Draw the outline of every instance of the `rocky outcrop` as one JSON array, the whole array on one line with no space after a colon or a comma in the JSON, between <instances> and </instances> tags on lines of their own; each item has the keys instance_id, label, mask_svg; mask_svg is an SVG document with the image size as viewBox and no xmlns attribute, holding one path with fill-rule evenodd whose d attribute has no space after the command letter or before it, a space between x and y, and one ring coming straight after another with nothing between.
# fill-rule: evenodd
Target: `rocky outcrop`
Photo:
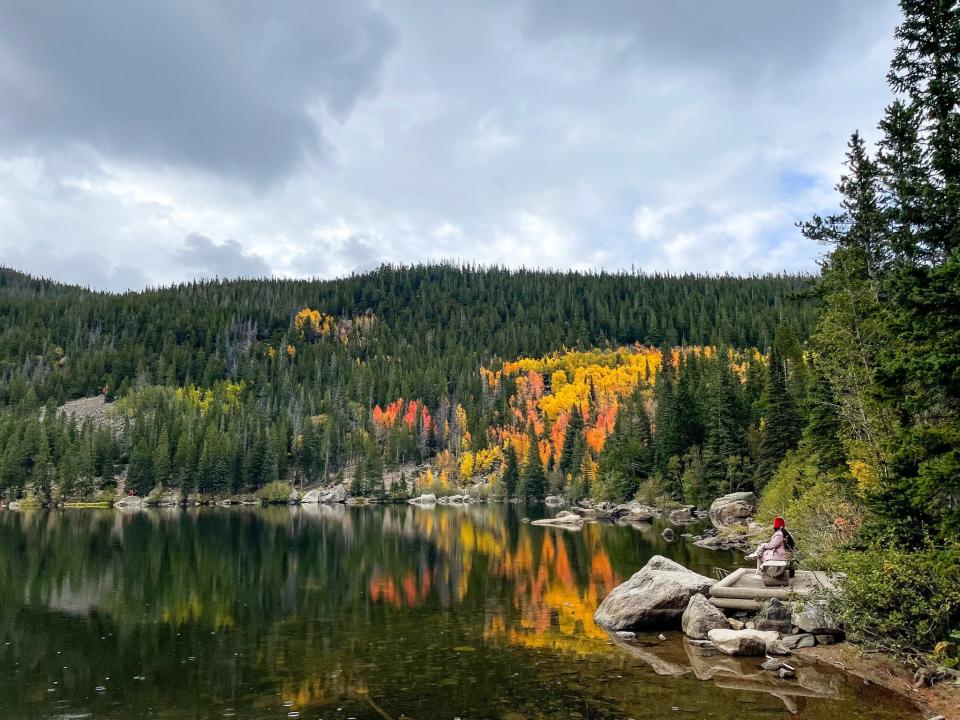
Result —
<instances>
[{"instance_id":1,"label":"rocky outcrop","mask_svg":"<svg viewBox=\"0 0 960 720\"><path fill-rule=\"evenodd\" d=\"M532 521L530 524L540 526L558 526L568 528L575 528L579 529L583 525L585 521L584 517L575 513L568 511L560 511L556 516Z\"/></svg>"},{"instance_id":2,"label":"rocky outcrop","mask_svg":"<svg viewBox=\"0 0 960 720\"><path fill-rule=\"evenodd\" d=\"M681 626L685 635L689 638L702 640L708 638L709 631L713 629L729 629L729 624L726 617L722 611L711 603L705 596L696 593L691 598L681 617Z\"/></svg>"},{"instance_id":3,"label":"rocky outcrop","mask_svg":"<svg viewBox=\"0 0 960 720\"><path fill-rule=\"evenodd\" d=\"M708 632L708 637L718 650L728 655L741 656L761 656L766 654L779 655L789 654L789 650L783 645L778 632L749 629L736 630L728 629L713 629Z\"/></svg>"},{"instance_id":4,"label":"rocky outcrop","mask_svg":"<svg viewBox=\"0 0 960 720\"><path fill-rule=\"evenodd\" d=\"M678 624L693 594L706 594L714 583L712 579L698 574L669 559L656 555L651 558L644 567L625 582L613 590L603 601L595 613L594 620L599 626L612 630L631 630Z\"/></svg>"},{"instance_id":5,"label":"rocky outcrop","mask_svg":"<svg viewBox=\"0 0 960 720\"><path fill-rule=\"evenodd\" d=\"M428 506L437 504L437 499L435 494L424 494L417 497L409 499L407 503L423 506Z\"/></svg>"},{"instance_id":6,"label":"rocky outcrop","mask_svg":"<svg viewBox=\"0 0 960 720\"><path fill-rule=\"evenodd\" d=\"M311 490L304 494L300 500L301 504L336 503L342 503L347 500L348 494L345 485L340 484L329 488L322 488Z\"/></svg>"},{"instance_id":7,"label":"rocky outcrop","mask_svg":"<svg viewBox=\"0 0 960 720\"><path fill-rule=\"evenodd\" d=\"M715 527L721 527L733 524L746 524L749 518L753 516L756 509L757 499L755 494L751 492L736 492L718 498L711 505L709 511L710 520Z\"/></svg>"}]
</instances>

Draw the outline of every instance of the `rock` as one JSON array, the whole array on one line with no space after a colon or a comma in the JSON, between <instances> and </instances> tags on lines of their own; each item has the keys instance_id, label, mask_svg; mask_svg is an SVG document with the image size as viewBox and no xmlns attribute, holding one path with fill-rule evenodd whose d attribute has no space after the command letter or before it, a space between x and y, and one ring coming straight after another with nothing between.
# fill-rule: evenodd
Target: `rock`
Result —
<instances>
[{"instance_id":1,"label":"rock","mask_svg":"<svg viewBox=\"0 0 960 720\"><path fill-rule=\"evenodd\" d=\"M661 534L664 540L669 542L673 542L676 538L674 531L670 528L665 528Z\"/></svg>"},{"instance_id":2,"label":"rock","mask_svg":"<svg viewBox=\"0 0 960 720\"><path fill-rule=\"evenodd\" d=\"M719 629L713 629L708 632L708 639L715 644L718 650L728 655L741 656L773 654L788 654L780 641L778 633L772 631Z\"/></svg>"},{"instance_id":3,"label":"rock","mask_svg":"<svg viewBox=\"0 0 960 720\"><path fill-rule=\"evenodd\" d=\"M761 663L761 668L766 671L775 673L783 667L783 662L775 658L770 658Z\"/></svg>"},{"instance_id":4,"label":"rock","mask_svg":"<svg viewBox=\"0 0 960 720\"><path fill-rule=\"evenodd\" d=\"M760 630L769 630L784 634L789 634L792 628L792 617L793 607L792 603L786 603L776 598L772 598L764 603L756 617L755 627Z\"/></svg>"},{"instance_id":5,"label":"rock","mask_svg":"<svg viewBox=\"0 0 960 720\"><path fill-rule=\"evenodd\" d=\"M147 507L147 499L136 496L126 496L115 502L113 507L124 509L139 509Z\"/></svg>"},{"instance_id":6,"label":"rock","mask_svg":"<svg viewBox=\"0 0 960 720\"><path fill-rule=\"evenodd\" d=\"M795 671L791 669L786 667L781 667L777 672L778 678L783 679L795 679L796 675Z\"/></svg>"},{"instance_id":7,"label":"rock","mask_svg":"<svg viewBox=\"0 0 960 720\"><path fill-rule=\"evenodd\" d=\"M830 615L822 602L808 601L802 610L792 613L792 624L807 633L820 634L842 634L842 629L837 621Z\"/></svg>"},{"instance_id":8,"label":"rock","mask_svg":"<svg viewBox=\"0 0 960 720\"><path fill-rule=\"evenodd\" d=\"M813 635L805 633L800 634L786 635L781 638L781 641L787 649L792 650L811 647L815 646L815 639Z\"/></svg>"},{"instance_id":9,"label":"rock","mask_svg":"<svg viewBox=\"0 0 960 720\"><path fill-rule=\"evenodd\" d=\"M681 626L684 633L687 637L700 640L707 639L709 630L730 627L726 617L722 611L711 603L705 596L696 593L691 598L681 617Z\"/></svg>"},{"instance_id":10,"label":"rock","mask_svg":"<svg viewBox=\"0 0 960 720\"><path fill-rule=\"evenodd\" d=\"M557 496L548 496L543 499L546 506L559 506L564 504L565 502L564 498Z\"/></svg>"},{"instance_id":11,"label":"rock","mask_svg":"<svg viewBox=\"0 0 960 720\"><path fill-rule=\"evenodd\" d=\"M582 516L572 512L563 510L559 512L555 517L536 520L531 523L532 525L543 526L560 526L568 528L580 528L585 521Z\"/></svg>"},{"instance_id":12,"label":"rock","mask_svg":"<svg viewBox=\"0 0 960 720\"><path fill-rule=\"evenodd\" d=\"M747 518L752 517L756 508L757 499L755 494L751 492L737 492L720 497L711 504L709 511L710 520L715 527L721 527L732 524L744 524Z\"/></svg>"},{"instance_id":13,"label":"rock","mask_svg":"<svg viewBox=\"0 0 960 720\"><path fill-rule=\"evenodd\" d=\"M694 518L693 514L694 506L685 506L685 507L671 511L668 518L675 524L683 524L692 522Z\"/></svg>"},{"instance_id":14,"label":"rock","mask_svg":"<svg viewBox=\"0 0 960 720\"><path fill-rule=\"evenodd\" d=\"M739 619L733 618L728 619L728 623L731 628L735 630L741 630L745 628L745 623Z\"/></svg>"},{"instance_id":15,"label":"rock","mask_svg":"<svg viewBox=\"0 0 960 720\"><path fill-rule=\"evenodd\" d=\"M623 512L626 518L632 521L639 522L648 522L659 516L658 511L654 508L640 503L635 500L615 508L619 512Z\"/></svg>"},{"instance_id":16,"label":"rock","mask_svg":"<svg viewBox=\"0 0 960 720\"><path fill-rule=\"evenodd\" d=\"M301 504L338 503L344 503L347 499L348 493L345 485L340 484L329 488L320 488L309 491L302 496L300 500Z\"/></svg>"},{"instance_id":17,"label":"rock","mask_svg":"<svg viewBox=\"0 0 960 720\"><path fill-rule=\"evenodd\" d=\"M678 623L692 596L696 594L706 594L714 583L712 579L698 574L669 559L655 554L645 566L628 580L613 590L602 602L595 613L594 620L599 626L612 630L630 630Z\"/></svg>"},{"instance_id":18,"label":"rock","mask_svg":"<svg viewBox=\"0 0 960 720\"><path fill-rule=\"evenodd\" d=\"M300 501L301 496L300 492L295 489L291 489L291 491L288 496L287 500L288 504L295 504Z\"/></svg>"},{"instance_id":19,"label":"rock","mask_svg":"<svg viewBox=\"0 0 960 720\"><path fill-rule=\"evenodd\" d=\"M527 517L523 517L520 522L526 524L530 524L531 522L529 518Z\"/></svg>"},{"instance_id":20,"label":"rock","mask_svg":"<svg viewBox=\"0 0 960 720\"><path fill-rule=\"evenodd\" d=\"M408 503L418 505L433 505L437 504L437 500L436 495L432 494L424 494L414 498L408 499Z\"/></svg>"},{"instance_id":21,"label":"rock","mask_svg":"<svg viewBox=\"0 0 960 720\"><path fill-rule=\"evenodd\" d=\"M664 641L667 639L665 635L659 633L658 638L660 641Z\"/></svg>"},{"instance_id":22,"label":"rock","mask_svg":"<svg viewBox=\"0 0 960 720\"><path fill-rule=\"evenodd\" d=\"M832 634L816 634L814 637L817 644L826 645L830 645L834 644L837 640L837 636Z\"/></svg>"},{"instance_id":23,"label":"rock","mask_svg":"<svg viewBox=\"0 0 960 720\"><path fill-rule=\"evenodd\" d=\"M745 629L752 630L756 629L756 625L753 621L749 621L745 623Z\"/></svg>"},{"instance_id":24,"label":"rock","mask_svg":"<svg viewBox=\"0 0 960 720\"><path fill-rule=\"evenodd\" d=\"M615 634L620 638L626 640L631 640L635 639L636 635L634 632L628 631L619 631Z\"/></svg>"}]
</instances>

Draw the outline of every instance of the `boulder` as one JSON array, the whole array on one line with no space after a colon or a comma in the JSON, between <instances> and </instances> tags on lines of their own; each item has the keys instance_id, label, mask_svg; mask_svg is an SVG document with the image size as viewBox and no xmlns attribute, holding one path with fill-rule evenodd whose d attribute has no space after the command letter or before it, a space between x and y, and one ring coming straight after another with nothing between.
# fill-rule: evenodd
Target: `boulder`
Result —
<instances>
[{"instance_id":1,"label":"boulder","mask_svg":"<svg viewBox=\"0 0 960 720\"><path fill-rule=\"evenodd\" d=\"M760 656L768 654L788 654L788 650L783 646L778 633L771 631L765 631L745 629L741 630L723 629L713 629L708 632L708 639L724 654L738 656Z\"/></svg>"},{"instance_id":2,"label":"boulder","mask_svg":"<svg viewBox=\"0 0 960 720\"><path fill-rule=\"evenodd\" d=\"M338 503L342 503L347 500L348 494L346 487L342 483L329 488L320 488L309 491L302 496L300 500L301 504Z\"/></svg>"},{"instance_id":3,"label":"boulder","mask_svg":"<svg viewBox=\"0 0 960 720\"><path fill-rule=\"evenodd\" d=\"M668 542L672 542L677 538L673 529L668 527L663 530L661 534L662 538Z\"/></svg>"},{"instance_id":4,"label":"boulder","mask_svg":"<svg viewBox=\"0 0 960 720\"><path fill-rule=\"evenodd\" d=\"M802 610L793 612L791 620L793 625L808 633L817 634L842 634L842 629L837 621L831 616L822 602L808 601Z\"/></svg>"},{"instance_id":5,"label":"boulder","mask_svg":"<svg viewBox=\"0 0 960 720\"><path fill-rule=\"evenodd\" d=\"M671 511L668 518L675 524L683 524L693 522L695 519L693 514L694 506L685 506L685 507Z\"/></svg>"},{"instance_id":6,"label":"boulder","mask_svg":"<svg viewBox=\"0 0 960 720\"><path fill-rule=\"evenodd\" d=\"M681 617L681 626L684 633L688 638L700 640L707 639L709 631L713 629L722 629L730 627L726 617L722 611L711 603L705 596L696 593L691 598Z\"/></svg>"},{"instance_id":7,"label":"boulder","mask_svg":"<svg viewBox=\"0 0 960 720\"><path fill-rule=\"evenodd\" d=\"M122 509L139 509L147 507L147 500L138 496L126 496L115 502L114 507ZM13 509L12 504L11 502L11 509Z\"/></svg>"},{"instance_id":8,"label":"boulder","mask_svg":"<svg viewBox=\"0 0 960 720\"><path fill-rule=\"evenodd\" d=\"M793 603L784 602L775 597L764 602L755 619L755 627L760 630L766 630L775 631L782 634L789 634L793 626L792 621Z\"/></svg>"},{"instance_id":9,"label":"boulder","mask_svg":"<svg viewBox=\"0 0 960 720\"><path fill-rule=\"evenodd\" d=\"M300 501L301 495L299 491L295 489L291 489L291 491L288 496L287 500L288 504L295 504Z\"/></svg>"},{"instance_id":10,"label":"boulder","mask_svg":"<svg viewBox=\"0 0 960 720\"><path fill-rule=\"evenodd\" d=\"M733 524L745 524L748 518L753 516L756 508L757 500L756 495L751 492L736 492L718 498L711 505L709 511L710 520L715 527L721 527Z\"/></svg>"},{"instance_id":11,"label":"boulder","mask_svg":"<svg viewBox=\"0 0 960 720\"><path fill-rule=\"evenodd\" d=\"M806 633L799 633L801 634L784 635L781 639L781 641L787 649L791 650L812 647L816 644L814 636Z\"/></svg>"},{"instance_id":12,"label":"boulder","mask_svg":"<svg viewBox=\"0 0 960 720\"><path fill-rule=\"evenodd\" d=\"M612 630L630 630L677 624L693 595L706 594L714 583L712 579L698 574L669 559L655 554L645 566L628 580L613 590L601 603L594 616L595 622L602 627Z\"/></svg>"},{"instance_id":13,"label":"boulder","mask_svg":"<svg viewBox=\"0 0 960 720\"><path fill-rule=\"evenodd\" d=\"M544 498L545 505L553 507L563 505L565 502L564 498L557 496L552 496L552 495Z\"/></svg>"},{"instance_id":14,"label":"boulder","mask_svg":"<svg viewBox=\"0 0 960 720\"><path fill-rule=\"evenodd\" d=\"M532 525L543 526L560 526L569 528L573 527L577 528L581 527L585 520L582 516L572 512L563 510L559 512L555 517L536 520L531 523Z\"/></svg>"},{"instance_id":15,"label":"boulder","mask_svg":"<svg viewBox=\"0 0 960 720\"><path fill-rule=\"evenodd\" d=\"M437 499L435 494L424 494L417 497L409 499L408 503L422 506L429 505L433 505L437 504Z\"/></svg>"}]
</instances>

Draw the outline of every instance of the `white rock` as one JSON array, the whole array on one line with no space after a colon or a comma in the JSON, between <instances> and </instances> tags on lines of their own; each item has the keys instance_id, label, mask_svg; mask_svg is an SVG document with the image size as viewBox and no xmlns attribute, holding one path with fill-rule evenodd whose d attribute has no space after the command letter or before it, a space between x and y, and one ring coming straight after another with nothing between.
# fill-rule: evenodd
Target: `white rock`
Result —
<instances>
[{"instance_id":1,"label":"white rock","mask_svg":"<svg viewBox=\"0 0 960 720\"><path fill-rule=\"evenodd\" d=\"M745 656L761 656L767 654L788 654L783 647L778 633L773 631L764 631L745 629L741 630L725 629L713 629L708 632L709 640L714 643L718 650L728 655Z\"/></svg>"},{"instance_id":2,"label":"white rock","mask_svg":"<svg viewBox=\"0 0 960 720\"><path fill-rule=\"evenodd\" d=\"M729 629L730 625L724 613L710 602L704 595L696 594L691 597L681 619L681 626L684 633L687 637L700 640L708 638L709 631L713 629Z\"/></svg>"}]
</instances>

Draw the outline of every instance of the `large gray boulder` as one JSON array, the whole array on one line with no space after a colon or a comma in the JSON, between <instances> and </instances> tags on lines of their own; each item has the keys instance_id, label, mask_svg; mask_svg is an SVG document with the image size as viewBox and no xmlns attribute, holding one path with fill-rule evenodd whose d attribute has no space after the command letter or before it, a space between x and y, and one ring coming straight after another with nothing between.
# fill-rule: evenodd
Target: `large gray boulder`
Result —
<instances>
[{"instance_id":1,"label":"large gray boulder","mask_svg":"<svg viewBox=\"0 0 960 720\"><path fill-rule=\"evenodd\" d=\"M757 498L753 492L736 492L718 498L711 505L709 511L710 520L715 527L721 527L733 524L745 524L748 518L753 516L756 510Z\"/></svg>"},{"instance_id":2,"label":"large gray boulder","mask_svg":"<svg viewBox=\"0 0 960 720\"><path fill-rule=\"evenodd\" d=\"M417 497L409 499L407 503L418 505L433 505L437 504L437 499L435 494L424 494Z\"/></svg>"},{"instance_id":3,"label":"large gray boulder","mask_svg":"<svg viewBox=\"0 0 960 720\"><path fill-rule=\"evenodd\" d=\"M820 634L839 634L843 632L839 624L827 610L823 603L818 601L807 601L803 609L793 612L791 620L793 625L807 633Z\"/></svg>"},{"instance_id":4,"label":"large gray boulder","mask_svg":"<svg viewBox=\"0 0 960 720\"><path fill-rule=\"evenodd\" d=\"M763 631L752 629L733 630L729 629L713 629L708 632L708 637L718 650L728 655L741 656L761 656L767 654L781 655L789 654L789 650L784 646L780 639L779 633L772 631Z\"/></svg>"},{"instance_id":5,"label":"large gray boulder","mask_svg":"<svg viewBox=\"0 0 960 720\"><path fill-rule=\"evenodd\" d=\"M329 488L322 488L311 490L304 494L300 500L301 504L338 503L342 503L346 501L348 494L345 485L340 484Z\"/></svg>"},{"instance_id":6,"label":"large gray boulder","mask_svg":"<svg viewBox=\"0 0 960 720\"><path fill-rule=\"evenodd\" d=\"M594 620L599 626L612 630L634 630L678 623L692 596L696 594L706 594L714 583L712 579L698 574L667 558L655 554L645 566L628 580L613 590L603 601L595 613Z\"/></svg>"},{"instance_id":7,"label":"large gray boulder","mask_svg":"<svg viewBox=\"0 0 960 720\"><path fill-rule=\"evenodd\" d=\"M773 631L786 635L790 633L792 628L793 603L785 602L777 598L772 598L764 602L754 621L757 629Z\"/></svg>"},{"instance_id":8,"label":"large gray boulder","mask_svg":"<svg viewBox=\"0 0 960 720\"><path fill-rule=\"evenodd\" d=\"M695 594L691 598L681 617L681 626L684 633L688 638L697 639L707 639L709 631L713 629L729 629L729 623L723 612L715 606L703 595Z\"/></svg>"}]
</instances>

